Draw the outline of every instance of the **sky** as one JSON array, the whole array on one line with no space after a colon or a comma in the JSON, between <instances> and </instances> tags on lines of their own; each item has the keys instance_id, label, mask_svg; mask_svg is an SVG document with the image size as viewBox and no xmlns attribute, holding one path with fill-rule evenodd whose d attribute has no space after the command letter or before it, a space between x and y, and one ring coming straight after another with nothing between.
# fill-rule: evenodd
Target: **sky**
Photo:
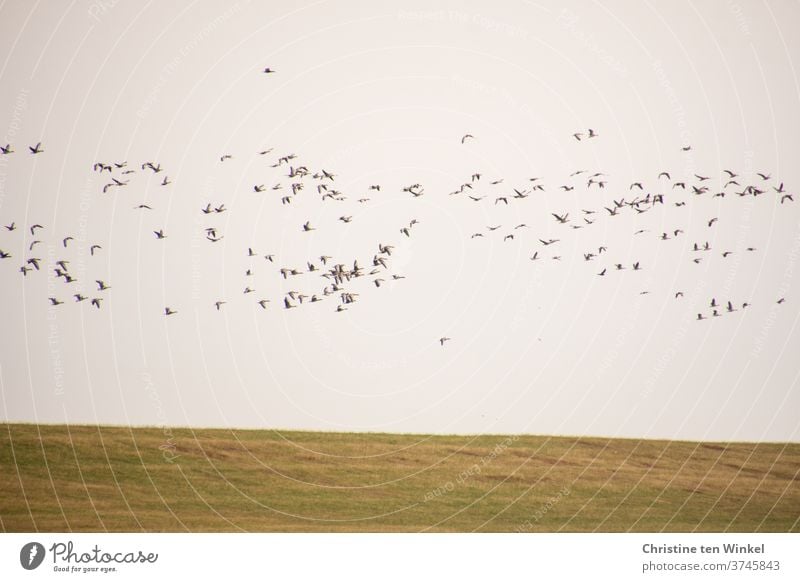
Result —
<instances>
[{"instance_id":1,"label":"sky","mask_svg":"<svg viewBox=\"0 0 800 582\"><path fill-rule=\"evenodd\" d=\"M52 5L16 1L0 3L0 140L15 152L0 156L0 224L0 249L11 256L0 261L0 418L7 421L429 433L517 433L704 440L800 441L800 267L800 82L794 65L800 55L797 2L510 2L498 9L479 2L234 2L139 3L109 0ZM356 260L363 272L334 292L324 269ZM58 260L65 260L72 283L54 272ZM306 167L308 175L289 177L290 169ZM354 293L354 303L342 303L340 292ZM301 274L282 277L279 268L297 269ZM207 203L226 211L204 213Z\"/></svg>"}]
</instances>

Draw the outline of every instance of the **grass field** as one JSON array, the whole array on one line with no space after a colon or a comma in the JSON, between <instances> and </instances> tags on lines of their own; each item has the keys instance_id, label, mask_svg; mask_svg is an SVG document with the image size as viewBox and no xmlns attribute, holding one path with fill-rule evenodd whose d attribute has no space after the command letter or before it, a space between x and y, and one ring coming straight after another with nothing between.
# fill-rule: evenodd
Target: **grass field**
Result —
<instances>
[{"instance_id":1,"label":"grass field","mask_svg":"<svg viewBox=\"0 0 800 582\"><path fill-rule=\"evenodd\" d=\"M137 428L87 426L0 424L0 527L4 531L574 531L800 531L800 444L697 443L642 440L524 436L426 436L414 435Z\"/></svg>"}]
</instances>

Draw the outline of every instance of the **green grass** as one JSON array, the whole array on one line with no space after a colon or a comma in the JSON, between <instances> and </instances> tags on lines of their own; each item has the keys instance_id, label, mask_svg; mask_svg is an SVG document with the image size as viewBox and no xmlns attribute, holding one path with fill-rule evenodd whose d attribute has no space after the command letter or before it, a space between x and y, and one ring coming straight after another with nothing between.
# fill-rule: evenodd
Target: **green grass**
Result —
<instances>
[{"instance_id":1,"label":"green grass","mask_svg":"<svg viewBox=\"0 0 800 582\"><path fill-rule=\"evenodd\" d=\"M0 424L0 528L4 531L602 531L800 531L800 444L704 443L645 440L526 436L439 436L238 430L133 428L88 426Z\"/></svg>"}]
</instances>

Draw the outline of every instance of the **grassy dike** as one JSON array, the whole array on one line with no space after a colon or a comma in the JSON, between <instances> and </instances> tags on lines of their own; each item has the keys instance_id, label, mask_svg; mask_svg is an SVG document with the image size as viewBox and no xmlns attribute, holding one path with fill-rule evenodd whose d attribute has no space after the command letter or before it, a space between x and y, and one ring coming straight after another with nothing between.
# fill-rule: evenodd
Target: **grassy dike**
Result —
<instances>
[{"instance_id":1,"label":"grassy dike","mask_svg":"<svg viewBox=\"0 0 800 582\"><path fill-rule=\"evenodd\" d=\"M531 436L447 436L210 429L176 429L47 425L0 424L0 528L4 531L486 531L732 531L800 531L800 444L707 443L643 440Z\"/></svg>"}]
</instances>

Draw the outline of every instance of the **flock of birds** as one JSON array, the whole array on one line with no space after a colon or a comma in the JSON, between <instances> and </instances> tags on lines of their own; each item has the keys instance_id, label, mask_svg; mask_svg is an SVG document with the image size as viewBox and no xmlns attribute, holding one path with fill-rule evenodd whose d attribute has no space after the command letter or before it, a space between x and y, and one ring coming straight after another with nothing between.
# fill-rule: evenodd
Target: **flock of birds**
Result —
<instances>
[{"instance_id":1,"label":"flock of birds","mask_svg":"<svg viewBox=\"0 0 800 582\"><path fill-rule=\"evenodd\" d=\"M728 168L717 178L700 174L678 179L665 170L655 177L655 186L639 180L626 185L622 195L611 195L611 201L575 211L550 212L554 227L563 233L556 236L533 236L531 261L561 261L560 242L573 230L594 228L604 220L617 220L623 213L640 217L665 204L680 209L698 198L769 198L782 205L794 202L794 196L766 172L747 176ZM321 302L335 303L335 312L344 312L361 299L361 293L352 287L357 280L368 280L370 289L379 290L386 282L406 279L392 266L392 253L397 243L376 241L373 248L365 250L362 257L336 257L325 254L307 258L304 265L283 264L275 253L260 253L250 246L241 253L274 269L275 276L298 284L280 297L263 297L249 282L257 266L249 266L243 276L242 294L264 310L275 303L287 311ZM353 221L352 206L366 204L384 192L380 184L370 184L365 192L352 196L336 188L336 174L326 169L311 169L291 153L273 154L273 148L257 151L278 175L275 181L252 184L252 195L273 196L285 207L301 197L317 197L320 203L341 204L345 209L337 220L345 226ZM5 236L0 236L0 272L8 276L2 265L16 259L6 248L12 244L27 250L17 264L21 276L30 277L49 269L64 283L60 291L47 299L52 307L61 306L69 300L101 309L103 300L114 287L102 279L96 279L90 293L70 271L68 258L54 258L49 265L36 252L47 229L39 222L19 227L13 220L3 222ZM506 207L524 203L528 199L549 190L543 177L529 177L521 184L506 185L503 178L487 179L476 170L451 191L429 194L420 183L408 184L399 193L412 200L428 195L448 196L469 203ZM154 175L160 187L167 188L173 184L162 164L150 160L130 166L126 161L94 163L93 171L103 178L102 195L110 196L123 190L142 174ZM598 193L621 189L604 173L578 169L555 187L564 194L581 187ZM623 271L640 271L646 268L640 261L629 263L609 259L607 245L601 245L583 250L583 261L603 264L595 273L602 278ZM504 243L520 239L531 227L524 221L510 226L495 223L469 235L472 240L499 235ZM692 261L695 265L714 257L725 260L736 251L712 248L705 235L691 239ZM196 210L209 220L203 235L210 245L225 239L221 228L210 223L212 217L229 211L225 204L204 203ZM696 314L699 321L746 309L750 303L717 302L715 297L709 301L709 312ZM643 227L633 232L634 237L649 234L660 241L670 241L688 236L681 227L654 233ZM411 238L420 220L414 219L399 225L396 236ZM308 220L296 226L299 233L307 233L333 225L314 225ZM594 128L571 135L577 141L599 138ZM153 226L153 239L164 244L170 236L162 227ZM75 239L67 233L57 239L65 253ZM143 201L132 208L138 212L152 212L154 203ZM28 147L28 155L40 155L46 152L41 143ZM227 298L217 298L209 308L220 312L227 303ZM164 306L163 315L170 318L180 312L175 306ZM0 147L0 155L9 156L16 152L10 143ZM102 245L94 243L88 247L92 258L103 251ZM709 215L704 228L714 229L720 218ZM19 229L26 237L22 245L10 239ZM217 162L223 164L235 159L233 154L223 153ZM459 139L463 146L475 137L468 132ZM452 338L443 335L438 341L442 347ZM675 300L683 297L683 291L673 291ZM756 247L748 246L743 252L757 252ZM275 71L267 67L263 72L270 75ZM529 205L525 215L536 211ZM777 304L783 304L786 298L777 298Z\"/></svg>"}]
</instances>

